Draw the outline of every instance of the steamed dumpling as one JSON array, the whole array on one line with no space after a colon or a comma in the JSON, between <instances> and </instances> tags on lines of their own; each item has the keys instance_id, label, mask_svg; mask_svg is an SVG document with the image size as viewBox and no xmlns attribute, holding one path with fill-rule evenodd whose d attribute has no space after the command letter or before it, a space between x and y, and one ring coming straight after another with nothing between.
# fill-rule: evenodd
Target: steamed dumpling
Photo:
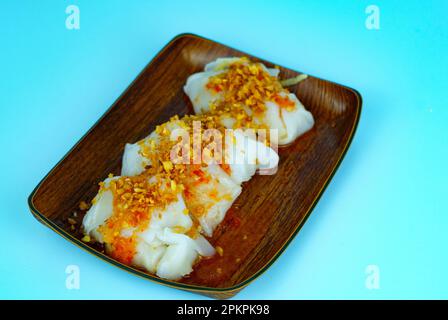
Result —
<instances>
[{"instance_id":1,"label":"steamed dumpling","mask_svg":"<svg viewBox=\"0 0 448 320\"><path fill-rule=\"evenodd\" d=\"M185 233L192 229L193 223L180 192L176 199L164 208L155 208L151 213L148 225L145 229L134 234L136 227L121 228L119 236L125 240L135 236L136 246L130 264L144 269L166 279L176 280L191 272L193 264L199 256L210 256L214 254L214 248L199 234L194 233L191 237ZM112 244L107 241L101 231L107 225L108 221L114 214L114 194L110 189L110 182L121 178L115 177L106 179L83 220L84 232L100 243L105 243L107 251L111 252ZM182 250L183 254L178 254L178 250ZM173 252L177 253L173 260Z\"/></svg>"},{"instance_id":2,"label":"steamed dumpling","mask_svg":"<svg viewBox=\"0 0 448 320\"><path fill-rule=\"evenodd\" d=\"M222 162L228 170L226 171L237 184L247 181L259 170L263 172L275 172L279 159L278 154L273 149L249 135L242 130L236 130L226 138L223 137L223 146ZM146 138L134 144L126 144L123 157L122 168L122 175L129 176L134 176L142 173L151 162L144 154L146 148L157 148L157 145L160 141L160 137L155 131ZM182 125L180 121L173 121L169 126L171 130L178 129L189 129Z\"/></svg>"},{"instance_id":3,"label":"steamed dumpling","mask_svg":"<svg viewBox=\"0 0 448 320\"><path fill-rule=\"evenodd\" d=\"M266 110L263 112L255 112L249 106L244 107L246 115L253 118L254 123L265 125L271 129L278 129L278 145L284 145L289 144L305 132L311 129L314 125L314 119L311 113L305 109L303 105L293 93L288 93L286 91L280 92L279 96L284 99L288 99L289 107L285 109L279 101L267 100L263 101ZM212 106L223 101L224 93L221 88L209 87L210 79L218 75L225 74L233 64L236 64L260 68L258 72L263 72L275 79L278 77L278 69L267 69L263 64L250 62L246 59L240 58L220 58L206 66L204 72L195 73L188 78L184 87L184 91L191 100L195 113L198 114L213 112ZM235 120L224 118L222 122L227 128L234 128Z\"/></svg>"}]
</instances>

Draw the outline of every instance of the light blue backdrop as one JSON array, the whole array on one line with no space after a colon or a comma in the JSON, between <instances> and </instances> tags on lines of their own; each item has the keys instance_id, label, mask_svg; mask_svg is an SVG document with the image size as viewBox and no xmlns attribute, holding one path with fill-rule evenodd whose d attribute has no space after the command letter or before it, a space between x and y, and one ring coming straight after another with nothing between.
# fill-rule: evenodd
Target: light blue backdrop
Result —
<instances>
[{"instance_id":1,"label":"light blue backdrop","mask_svg":"<svg viewBox=\"0 0 448 320\"><path fill-rule=\"evenodd\" d=\"M186 32L196 33L291 68L354 87L360 91L364 99L363 113L355 139L339 170L305 226L286 251L268 271L239 294L237 298L448 298L447 140L448 1L267 1L263 2L219 1L56 1L0 1L0 166L1 170L0 195L0 298L80 298L193 299L201 296L164 287L133 276L102 262L77 248L33 219L27 208L27 196L38 182L105 111L158 51L175 35ZM81 272L80 290L67 290L65 268L71 264L79 265ZM67 30L65 8L71 4L78 5L81 13L80 30ZM367 30L365 9L371 3L380 8L380 30ZM366 266L377 265L380 271L380 289L372 290L365 288Z\"/></svg>"}]
</instances>

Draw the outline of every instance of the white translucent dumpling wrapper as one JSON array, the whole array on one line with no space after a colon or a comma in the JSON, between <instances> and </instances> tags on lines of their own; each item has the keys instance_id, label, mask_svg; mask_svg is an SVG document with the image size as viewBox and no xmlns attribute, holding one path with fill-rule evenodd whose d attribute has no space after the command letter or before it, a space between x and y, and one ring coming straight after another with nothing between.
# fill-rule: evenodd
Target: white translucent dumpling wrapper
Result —
<instances>
[{"instance_id":1,"label":"white translucent dumpling wrapper","mask_svg":"<svg viewBox=\"0 0 448 320\"><path fill-rule=\"evenodd\" d=\"M155 209L152 214L148 227L142 232L138 234L138 243L136 253L133 259L133 265L144 268L150 272L158 274L158 264L163 257L169 245L162 240L162 235L165 229L174 228L182 230L187 230L192 227L192 222L185 206L185 204L180 194L179 195L177 201L172 202L164 209ZM197 252L194 245L193 245L188 248L193 256L197 257ZM187 268L192 266L190 265L186 267L182 266L173 266L173 268L178 270ZM129 231L133 232L131 230L122 230L122 236L126 236ZM189 260L183 263L190 264Z\"/></svg>"},{"instance_id":2,"label":"white translucent dumpling wrapper","mask_svg":"<svg viewBox=\"0 0 448 320\"><path fill-rule=\"evenodd\" d=\"M133 260L134 265L144 268L162 278L176 280L188 274L192 271L192 267L199 255L206 257L214 255L215 250L203 236L199 234L194 238L188 236L183 233L191 228L193 223L180 193L177 201L172 203L163 210L155 210L152 215L151 221L147 229L138 235L139 241L136 254ZM174 258L172 252L176 253Z\"/></svg>"},{"instance_id":3,"label":"white translucent dumpling wrapper","mask_svg":"<svg viewBox=\"0 0 448 320\"><path fill-rule=\"evenodd\" d=\"M122 169L121 174L124 176L135 176L143 172L146 166L151 165L150 160L142 155L141 150L142 152L142 147L141 143L145 143L146 139L139 143L135 143L133 144L127 143L124 150L122 164Z\"/></svg>"},{"instance_id":4,"label":"white translucent dumpling wrapper","mask_svg":"<svg viewBox=\"0 0 448 320\"><path fill-rule=\"evenodd\" d=\"M198 242L208 243L206 239L201 236L201 241L196 241L186 235L173 232L170 228L165 228L163 232L159 237L163 242L168 244L167 249L158 264L156 274L160 277L168 279L178 279L191 272L193 264L197 258L198 246ZM208 244L208 248L201 248L207 250L208 250L214 254L214 249Z\"/></svg>"},{"instance_id":5,"label":"white translucent dumpling wrapper","mask_svg":"<svg viewBox=\"0 0 448 320\"><path fill-rule=\"evenodd\" d=\"M179 193L178 201L171 204L163 210L155 210L152 215L151 221L147 229L138 235L140 241L137 248L137 252L133 260L134 265L144 268L162 278L175 280L180 278L191 272L193 264L198 257L198 254L202 256L211 256L215 253L214 249L202 235L197 235L194 239L181 232L189 230L192 226L192 221L182 197ZM176 259L172 259L173 251L177 252ZM181 254L177 251L182 250Z\"/></svg>"},{"instance_id":6,"label":"white translucent dumpling wrapper","mask_svg":"<svg viewBox=\"0 0 448 320\"><path fill-rule=\"evenodd\" d=\"M238 129L233 131L230 136L226 136L225 145L225 151L224 162L229 166L230 172L228 172L233 180L238 184L250 180L257 170L262 174L266 175L275 173L278 165L279 159L277 152L262 142L257 140L255 134L251 135L243 130Z\"/></svg>"},{"instance_id":7,"label":"white translucent dumpling wrapper","mask_svg":"<svg viewBox=\"0 0 448 320\"><path fill-rule=\"evenodd\" d=\"M206 86L209 81L209 78L222 72L223 71L206 71L193 74L188 78L184 87L184 91L187 95L192 103L194 110L196 114L200 114L205 113L211 111L209 106L211 102L216 101L222 98L222 94L207 89Z\"/></svg>"},{"instance_id":8,"label":"white translucent dumpling wrapper","mask_svg":"<svg viewBox=\"0 0 448 320\"><path fill-rule=\"evenodd\" d=\"M94 238L97 242L103 243L103 239L101 234L98 230L98 227L105 223L108 218L112 216L113 212L113 200L114 200L112 191L107 189L109 186L112 180L118 179L118 177L114 177L112 178L107 178L104 182L104 186L95 197L92 202L93 204L87 212L83 219L82 225L85 234L90 236Z\"/></svg>"},{"instance_id":9,"label":"white translucent dumpling wrapper","mask_svg":"<svg viewBox=\"0 0 448 320\"><path fill-rule=\"evenodd\" d=\"M270 101L265 101L266 108L266 112L260 116L254 116L255 121L261 123L268 125L269 129L278 129L278 145L285 145L291 143L302 134L310 130L314 125L314 119L311 113L305 109L303 105L296 96L294 93L285 94L287 93L281 93L282 96L288 96L290 100L294 102L296 108L289 110L280 107L277 103Z\"/></svg>"},{"instance_id":10,"label":"white translucent dumpling wrapper","mask_svg":"<svg viewBox=\"0 0 448 320\"><path fill-rule=\"evenodd\" d=\"M289 99L294 102L294 107L289 110L280 107L276 102L270 101L265 101L266 108L266 112L259 114L253 114L249 108L245 109L247 114L254 117L255 122L266 125L271 129L278 129L278 145L285 145L290 143L314 126L314 119L311 113L307 111L294 93L280 93L284 96L288 95ZM195 73L188 78L184 87L185 92L191 101L196 114L206 113L211 112L210 105L222 99L224 93L209 89L206 86L212 76L225 72L229 65L237 61L239 58L221 58L206 65L204 72ZM235 120L227 118L222 118L222 124L228 128L233 128ZM262 64L259 65L274 77L278 77L279 69L268 69Z\"/></svg>"},{"instance_id":11,"label":"white translucent dumpling wrapper","mask_svg":"<svg viewBox=\"0 0 448 320\"><path fill-rule=\"evenodd\" d=\"M184 195L187 205L191 213L199 222L203 233L208 236L211 236L215 228L224 218L227 211L232 205L235 200L240 194L242 189L240 185L233 180L219 165L212 163L197 170L193 170L191 176L184 181L185 190Z\"/></svg>"},{"instance_id":12,"label":"white translucent dumpling wrapper","mask_svg":"<svg viewBox=\"0 0 448 320\"><path fill-rule=\"evenodd\" d=\"M179 192L177 199L164 208L157 208L152 211L148 226L144 231L137 234L136 252L132 260L134 266L142 268L163 278L174 280L181 278L192 271L192 267L198 256L212 256L215 252L213 248L204 237L199 234L194 238L188 236L184 233L194 226L182 196ZM114 195L108 188L111 180L120 178L116 177L105 180L102 188L95 198L92 205L83 220L84 232L100 243L104 243L102 235L98 228L105 223L113 214ZM122 229L120 236L127 238L133 236L134 228ZM176 259L172 258L173 252L178 252L181 247L183 254L178 254ZM109 244L105 243L107 249Z\"/></svg>"}]
</instances>

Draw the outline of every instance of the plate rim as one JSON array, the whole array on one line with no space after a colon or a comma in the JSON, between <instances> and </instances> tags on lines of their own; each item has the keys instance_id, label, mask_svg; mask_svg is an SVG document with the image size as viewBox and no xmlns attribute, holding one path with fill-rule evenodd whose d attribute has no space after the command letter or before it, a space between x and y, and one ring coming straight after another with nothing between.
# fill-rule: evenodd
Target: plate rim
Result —
<instances>
[{"instance_id":1,"label":"plate rim","mask_svg":"<svg viewBox=\"0 0 448 320\"><path fill-rule=\"evenodd\" d=\"M362 111L362 96L356 89L331 81L310 75L314 78L335 84L352 92L357 99L355 120L350 130L349 136L344 146L339 158L333 167L330 174L321 188L315 197L311 205L298 225L278 251L274 254L264 266L260 268L251 276L245 280L231 287L216 288L176 282L163 279L121 263L87 245L56 224L39 211L34 205L33 199L41 186L52 173L90 133L99 123L102 119L106 117L116 104L122 97L133 85L143 72L160 57L160 55L164 52L180 39L189 37L196 38L228 47L228 48L239 51L246 55L247 53L232 47L199 35L187 32L176 35L160 50L154 56L143 68L133 80L111 105L98 119L64 155L40 181L29 195L27 200L29 208L33 216L40 222L51 229L64 238L78 247L104 261L116 267L126 271L141 278L173 288L206 294L233 293L235 294L255 280L270 268L283 253L304 225L322 196L324 192L338 170L354 138L360 119ZM284 67L283 68L298 72L292 69ZM250 55L252 56L258 59L257 55Z\"/></svg>"}]
</instances>

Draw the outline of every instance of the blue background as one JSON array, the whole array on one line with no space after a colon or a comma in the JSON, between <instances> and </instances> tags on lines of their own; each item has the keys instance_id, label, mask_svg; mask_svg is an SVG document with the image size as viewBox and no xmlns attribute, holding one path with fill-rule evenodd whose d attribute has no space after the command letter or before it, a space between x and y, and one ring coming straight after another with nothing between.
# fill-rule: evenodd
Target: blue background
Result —
<instances>
[{"instance_id":1,"label":"blue background","mask_svg":"<svg viewBox=\"0 0 448 320\"><path fill-rule=\"evenodd\" d=\"M169 288L138 278L102 262L74 246L33 219L27 207L27 196L41 179L107 109L142 69L169 40L179 33L193 32L291 68L354 87L363 95L364 107L357 133L347 156L307 223L285 252L270 269L237 296L242 299L251 298L448 298L447 213L447 141L448 1L273 1L269 2L211 1L0 1L0 166L1 170L0 197L0 298L77 298L196 299L202 296ZM78 4L81 14L81 30L67 30L65 8L70 4ZM376 4L381 10L381 30L367 30L365 8L370 4ZM80 290L67 290L65 268L71 264L79 265L81 272ZM380 268L380 289L367 290L365 269L372 263Z\"/></svg>"}]
</instances>

